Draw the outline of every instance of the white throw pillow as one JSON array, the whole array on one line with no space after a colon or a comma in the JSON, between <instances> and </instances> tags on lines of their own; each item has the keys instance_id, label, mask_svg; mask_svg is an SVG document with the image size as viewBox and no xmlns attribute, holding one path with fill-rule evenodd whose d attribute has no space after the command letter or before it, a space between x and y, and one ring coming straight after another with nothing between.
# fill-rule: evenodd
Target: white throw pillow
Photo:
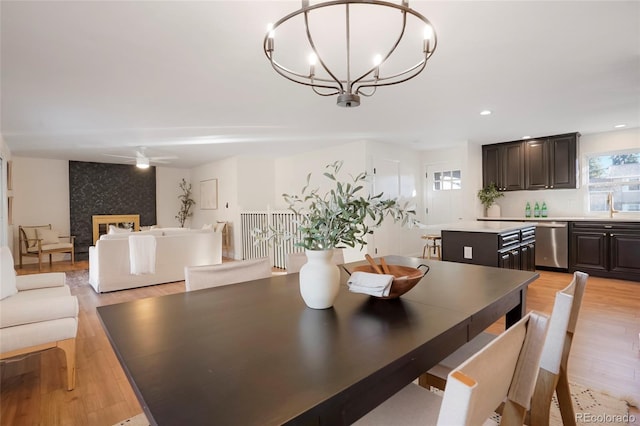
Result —
<instances>
[{"instance_id":1,"label":"white throw pillow","mask_svg":"<svg viewBox=\"0 0 640 426\"><path fill-rule=\"evenodd\" d=\"M4 246L0 248L0 300L4 299L17 293L16 282L16 274L14 268L13 260L11 252L8 247Z\"/></svg>"},{"instance_id":2,"label":"white throw pillow","mask_svg":"<svg viewBox=\"0 0 640 426\"><path fill-rule=\"evenodd\" d=\"M123 233L127 233L131 232L131 229L129 228L120 228L113 225L109 225L109 229L108 234L113 235L111 234Z\"/></svg>"},{"instance_id":3,"label":"white throw pillow","mask_svg":"<svg viewBox=\"0 0 640 426\"><path fill-rule=\"evenodd\" d=\"M59 235L57 231L43 228L37 228L36 232L37 238L42 240L42 245L55 244L59 244Z\"/></svg>"}]
</instances>

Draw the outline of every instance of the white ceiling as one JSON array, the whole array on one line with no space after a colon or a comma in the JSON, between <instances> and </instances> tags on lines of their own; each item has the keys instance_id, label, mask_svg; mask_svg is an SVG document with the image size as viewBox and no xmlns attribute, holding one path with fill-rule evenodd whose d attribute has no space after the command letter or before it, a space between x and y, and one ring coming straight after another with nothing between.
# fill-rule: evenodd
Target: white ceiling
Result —
<instances>
[{"instance_id":1,"label":"white ceiling","mask_svg":"<svg viewBox=\"0 0 640 426\"><path fill-rule=\"evenodd\" d=\"M87 161L119 162L103 154L129 155L142 145L150 156L179 156L170 164L175 167L190 167L239 154L284 155L360 139L402 144L418 149L438 148L468 141L481 144L577 131L583 134L613 130L615 124L640 127L640 2L594 1L445 1L412 1L411 6L431 20L438 35L438 48L424 72L409 82L381 89L358 108L344 109L335 105L335 98L319 97L306 87L289 82L272 71L261 46L267 24L300 7L299 1L199 1L1 1L1 133L14 155ZM492 109L493 115L480 117L482 109ZM335 31L335 24L323 26L322 31Z\"/></svg>"}]
</instances>

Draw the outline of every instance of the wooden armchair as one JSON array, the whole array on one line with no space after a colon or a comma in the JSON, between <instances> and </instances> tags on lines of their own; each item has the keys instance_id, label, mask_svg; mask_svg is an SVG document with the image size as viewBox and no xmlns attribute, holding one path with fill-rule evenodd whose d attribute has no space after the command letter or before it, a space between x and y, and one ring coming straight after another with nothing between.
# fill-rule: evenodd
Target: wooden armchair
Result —
<instances>
[{"instance_id":1,"label":"wooden armchair","mask_svg":"<svg viewBox=\"0 0 640 426\"><path fill-rule=\"evenodd\" d=\"M48 254L50 267L52 265L52 253L71 253L71 263L74 264L74 244L75 236L59 236L57 232L52 228L51 223L47 225L25 226L19 226L19 264L22 268L24 256L38 257L39 271L42 271L42 256ZM61 242L59 238L68 239L70 242Z\"/></svg>"}]
</instances>

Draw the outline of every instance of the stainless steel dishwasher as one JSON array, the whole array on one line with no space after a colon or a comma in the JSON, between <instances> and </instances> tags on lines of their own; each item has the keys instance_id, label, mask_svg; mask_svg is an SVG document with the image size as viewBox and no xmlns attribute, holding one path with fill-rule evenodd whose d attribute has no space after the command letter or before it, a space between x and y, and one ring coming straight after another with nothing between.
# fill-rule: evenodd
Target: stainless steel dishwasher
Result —
<instances>
[{"instance_id":1,"label":"stainless steel dishwasher","mask_svg":"<svg viewBox=\"0 0 640 426\"><path fill-rule=\"evenodd\" d=\"M538 222L536 226L536 266L550 267L564 269L568 268L568 222L544 221L546 222Z\"/></svg>"}]
</instances>

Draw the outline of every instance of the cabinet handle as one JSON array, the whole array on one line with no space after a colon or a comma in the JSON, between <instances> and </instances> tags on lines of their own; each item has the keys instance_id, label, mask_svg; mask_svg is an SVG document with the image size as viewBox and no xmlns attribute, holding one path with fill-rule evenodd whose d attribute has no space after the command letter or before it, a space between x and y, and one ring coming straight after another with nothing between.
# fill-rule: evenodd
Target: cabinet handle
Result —
<instances>
[{"instance_id":1,"label":"cabinet handle","mask_svg":"<svg viewBox=\"0 0 640 426\"><path fill-rule=\"evenodd\" d=\"M553 185L549 187L552 189L555 187Z\"/></svg>"},{"instance_id":2,"label":"cabinet handle","mask_svg":"<svg viewBox=\"0 0 640 426\"><path fill-rule=\"evenodd\" d=\"M549 186L545 185L545 189L549 188L547 187Z\"/></svg>"},{"instance_id":3,"label":"cabinet handle","mask_svg":"<svg viewBox=\"0 0 640 426\"><path fill-rule=\"evenodd\" d=\"M614 226L610 225L605 225L604 228L609 229L610 229Z\"/></svg>"}]
</instances>

